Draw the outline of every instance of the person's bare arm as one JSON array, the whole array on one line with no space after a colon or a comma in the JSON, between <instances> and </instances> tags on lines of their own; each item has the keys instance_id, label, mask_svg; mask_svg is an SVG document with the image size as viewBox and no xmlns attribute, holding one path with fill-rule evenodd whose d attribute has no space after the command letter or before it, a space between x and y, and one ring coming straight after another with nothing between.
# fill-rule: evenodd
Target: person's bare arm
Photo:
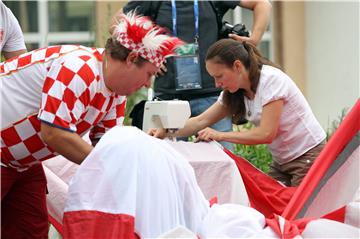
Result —
<instances>
[{"instance_id":1,"label":"person's bare arm","mask_svg":"<svg viewBox=\"0 0 360 239\"><path fill-rule=\"evenodd\" d=\"M80 164L87 156L91 151L93 147L82 139L78 134L57 128L49 125L45 123L41 123L41 136L45 143L49 145L55 151L69 160L75 163Z\"/></svg>"},{"instance_id":2,"label":"person's bare arm","mask_svg":"<svg viewBox=\"0 0 360 239\"><path fill-rule=\"evenodd\" d=\"M238 132L221 132L213 130L214 129L207 128L198 132L198 136L197 141L201 140L206 141L214 140L219 141L225 141L238 144L254 145L255 144L268 144L272 142L276 136L280 122L281 113L283 108L283 100L277 100L272 102L271 102L263 107L262 115L260 123L258 127L251 128L250 130Z\"/></svg>"},{"instance_id":3,"label":"person's bare arm","mask_svg":"<svg viewBox=\"0 0 360 239\"><path fill-rule=\"evenodd\" d=\"M180 129L174 133L166 133L164 129L150 129L148 133L153 136L160 138L163 138L167 136L180 137L185 137L190 136L195 134L202 129L212 125L222 119L228 115L228 111L227 107L223 106L218 102L216 102L204 112L198 116L190 118L185 124L184 128Z\"/></svg>"},{"instance_id":4,"label":"person's bare arm","mask_svg":"<svg viewBox=\"0 0 360 239\"><path fill-rule=\"evenodd\" d=\"M267 0L241 0L240 2L240 6L242 7L253 11L253 23L252 32L250 38L234 35L236 34L230 34L233 39L241 41L249 41L254 44L256 45L260 42L263 35L266 30L267 27L270 20L272 8L271 3Z\"/></svg>"},{"instance_id":5,"label":"person's bare arm","mask_svg":"<svg viewBox=\"0 0 360 239\"><path fill-rule=\"evenodd\" d=\"M3 51L2 53L5 59L7 60L9 59L17 56L27 52L27 50L26 49L22 49L22 50L7 52Z\"/></svg>"}]
</instances>

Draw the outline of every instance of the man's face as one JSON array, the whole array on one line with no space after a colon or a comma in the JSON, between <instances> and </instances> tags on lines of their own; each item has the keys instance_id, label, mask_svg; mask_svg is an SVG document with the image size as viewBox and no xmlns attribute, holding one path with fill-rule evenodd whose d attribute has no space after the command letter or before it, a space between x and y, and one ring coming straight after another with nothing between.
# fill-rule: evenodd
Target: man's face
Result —
<instances>
[{"instance_id":1,"label":"man's face","mask_svg":"<svg viewBox=\"0 0 360 239\"><path fill-rule=\"evenodd\" d=\"M109 56L106 56L106 60L108 63L104 62L105 66L104 71L105 84L109 89L117 94L122 95L128 96L132 94L138 90L143 87L147 87L147 88L151 86L151 81L154 77L158 70L158 68L153 64L149 62L144 62L140 65L135 63L137 58L128 57L125 62L118 60L113 59Z\"/></svg>"}]
</instances>

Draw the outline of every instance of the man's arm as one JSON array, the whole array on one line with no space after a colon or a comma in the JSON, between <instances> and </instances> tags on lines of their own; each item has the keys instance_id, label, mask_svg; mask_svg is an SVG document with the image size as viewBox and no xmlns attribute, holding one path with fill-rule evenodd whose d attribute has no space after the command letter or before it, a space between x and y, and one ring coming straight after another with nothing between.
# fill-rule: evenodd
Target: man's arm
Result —
<instances>
[{"instance_id":1,"label":"man's arm","mask_svg":"<svg viewBox=\"0 0 360 239\"><path fill-rule=\"evenodd\" d=\"M238 36L234 34L231 34L231 37L236 40L243 41L249 41L254 44L256 45L260 42L263 35L266 30L267 27L270 20L272 7L269 1L267 0L254 0L256 1L248 0L241 0L240 2L240 6L242 7L253 11L253 22L252 33L250 37L250 38Z\"/></svg>"},{"instance_id":2,"label":"man's arm","mask_svg":"<svg viewBox=\"0 0 360 239\"><path fill-rule=\"evenodd\" d=\"M25 49L21 49L23 50L13 51L8 51L10 52L3 51L2 53L5 59L7 60L11 58L15 57L27 52L27 50Z\"/></svg>"},{"instance_id":3,"label":"man's arm","mask_svg":"<svg viewBox=\"0 0 360 239\"><path fill-rule=\"evenodd\" d=\"M69 160L75 163L80 164L87 156L91 151L93 147L82 139L77 133L68 131L55 127L54 127L42 122L41 125L41 136L45 143L49 145L54 151L60 154Z\"/></svg>"}]
</instances>

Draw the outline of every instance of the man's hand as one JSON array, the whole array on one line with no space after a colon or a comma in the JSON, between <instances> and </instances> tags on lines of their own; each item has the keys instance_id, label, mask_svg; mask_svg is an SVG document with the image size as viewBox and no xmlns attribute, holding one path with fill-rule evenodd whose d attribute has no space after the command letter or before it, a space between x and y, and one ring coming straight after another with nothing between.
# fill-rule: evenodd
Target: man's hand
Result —
<instances>
[{"instance_id":1,"label":"man's hand","mask_svg":"<svg viewBox=\"0 0 360 239\"><path fill-rule=\"evenodd\" d=\"M222 140L221 136L222 132L217 131L211 128L208 127L204 129L199 131L196 138L195 142L204 141L208 142L213 140L218 141L222 141Z\"/></svg>"}]
</instances>

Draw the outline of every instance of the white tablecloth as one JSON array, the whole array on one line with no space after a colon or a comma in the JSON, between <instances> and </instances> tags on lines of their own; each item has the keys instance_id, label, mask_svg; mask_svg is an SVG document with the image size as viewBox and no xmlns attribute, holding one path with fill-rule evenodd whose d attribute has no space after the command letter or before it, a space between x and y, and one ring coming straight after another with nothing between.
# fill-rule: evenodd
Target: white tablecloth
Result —
<instances>
[{"instance_id":1,"label":"white tablecloth","mask_svg":"<svg viewBox=\"0 0 360 239\"><path fill-rule=\"evenodd\" d=\"M217 197L220 204L227 203L234 203L249 206L249 202L245 187L239 172L235 163L222 149L220 145L215 142L209 143L202 143L176 142L168 141L168 143L174 147L180 153L187 158L194 169L199 186L207 199L210 199L215 196Z\"/></svg>"}]
</instances>

